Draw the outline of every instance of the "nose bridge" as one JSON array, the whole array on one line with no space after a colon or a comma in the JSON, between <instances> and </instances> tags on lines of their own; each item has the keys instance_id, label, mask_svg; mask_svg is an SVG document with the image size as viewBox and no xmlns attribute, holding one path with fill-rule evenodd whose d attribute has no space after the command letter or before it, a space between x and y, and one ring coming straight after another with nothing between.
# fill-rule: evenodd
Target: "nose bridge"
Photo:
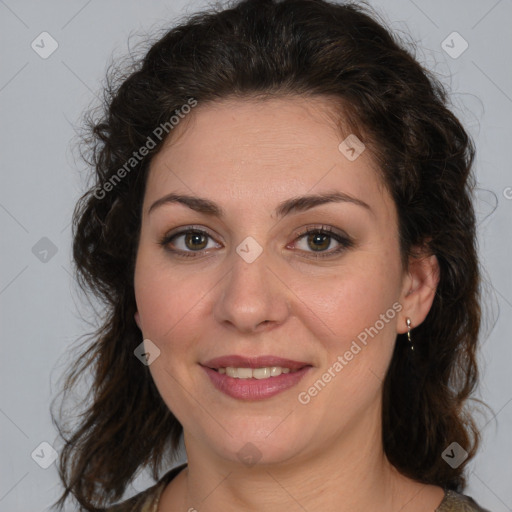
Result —
<instances>
[{"instance_id":1,"label":"nose bridge","mask_svg":"<svg viewBox=\"0 0 512 512\"><path fill-rule=\"evenodd\" d=\"M220 323L229 323L241 331L249 332L256 329L258 325L283 322L288 312L288 298L283 285L277 278L269 267L271 263L267 254L263 251L254 259L246 256L254 249L249 241L241 243L237 249L229 257L230 270L226 275L220 288L220 294L216 301L214 309L214 315Z\"/></svg>"}]
</instances>

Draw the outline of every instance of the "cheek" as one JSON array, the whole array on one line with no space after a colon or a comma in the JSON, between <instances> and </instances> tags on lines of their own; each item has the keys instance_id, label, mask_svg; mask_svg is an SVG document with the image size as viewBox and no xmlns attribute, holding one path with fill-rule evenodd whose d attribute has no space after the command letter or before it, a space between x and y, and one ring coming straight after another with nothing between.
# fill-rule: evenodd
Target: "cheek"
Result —
<instances>
[{"instance_id":1,"label":"cheek","mask_svg":"<svg viewBox=\"0 0 512 512\"><path fill-rule=\"evenodd\" d=\"M396 310L392 308L399 295L399 269L386 264L383 260L379 260L358 256L359 264L347 264L334 274L321 280L316 279L297 281L294 288L301 299L298 303L303 310L300 316L304 319L310 319L310 327L335 349L342 349L362 332L376 324L379 331L393 331L395 323ZM381 315L385 315L384 325L381 319Z\"/></svg>"},{"instance_id":2,"label":"cheek","mask_svg":"<svg viewBox=\"0 0 512 512\"><path fill-rule=\"evenodd\" d=\"M184 273L171 272L169 265L161 264L153 254L151 258L141 250L138 258L135 273L135 292L138 310L142 323L144 337L155 343L160 350L160 355L149 367L153 380L160 394L167 405L181 423L185 420L190 410L190 404L183 389L194 389L194 383L190 381L189 369L191 364L196 362L194 358L195 347L200 337L198 333L198 315L205 315L202 298L204 294L204 286L199 286L199 278L194 274L183 277Z\"/></svg>"},{"instance_id":3,"label":"cheek","mask_svg":"<svg viewBox=\"0 0 512 512\"><path fill-rule=\"evenodd\" d=\"M193 307L200 297L197 291L197 283L194 275L187 275L184 279L184 273L176 272L169 268L169 264L152 255L147 251L141 250L138 256L135 271L134 283L137 308L142 321L143 333L145 337L163 342Z\"/></svg>"},{"instance_id":4,"label":"cheek","mask_svg":"<svg viewBox=\"0 0 512 512\"><path fill-rule=\"evenodd\" d=\"M379 398L382 384L392 357L396 335L396 317L402 306L397 302L399 286L400 266L390 260L359 254L357 264L348 264L320 286L318 281L303 282L298 296L307 298L300 314L303 319L309 319L307 327L324 347L324 356L321 362L321 368L317 375L301 387L303 401L311 400L324 409L332 411L334 415L363 410Z\"/></svg>"},{"instance_id":5,"label":"cheek","mask_svg":"<svg viewBox=\"0 0 512 512\"><path fill-rule=\"evenodd\" d=\"M157 387L168 406L178 417L187 403L183 394L183 389L194 389L196 375L189 370L197 364L198 345L204 340L207 329L207 320L211 315L211 307L208 291L214 287L214 278L210 275L211 283L205 274L172 268L168 261L148 251L140 250L135 271L135 291L137 306L142 322L144 338L150 339L160 350L160 355L150 366L150 371Z\"/></svg>"}]
</instances>

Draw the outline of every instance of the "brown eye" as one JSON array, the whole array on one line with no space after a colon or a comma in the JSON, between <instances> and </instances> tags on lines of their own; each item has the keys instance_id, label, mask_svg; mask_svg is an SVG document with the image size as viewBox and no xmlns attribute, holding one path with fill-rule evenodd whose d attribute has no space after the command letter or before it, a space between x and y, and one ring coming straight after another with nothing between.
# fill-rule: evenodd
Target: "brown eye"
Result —
<instances>
[{"instance_id":1,"label":"brown eye","mask_svg":"<svg viewBox=\"0 0 512 512\"><path fill-rule=\"evenodd\" d=\"M221 245L215 242L211 235L205 231L196 229L186 229L176 233L167 235L160 240L160 244L168 251L178 256L200 256L203 251L205 252L209 249L222 247Z\"/></svg>"},{"instance_id":2,"label":"brown eye","mask_svg":"<svg viewBox=\"0 0 512 512\"><path fill-rule=\"evenodd\" d=\"M307 254L317 257L325 257L334 256L353 246L354 244L353 240L346 235L335 232L328 226L320 228L312 229L307 229L300 234L292 246Z\"/></svg>"},{"instance_id":3,"label":"brown eye","mask_svg":"<svg viewBox=\"0 0 512 512\"><path fill-rule=\"evenodd\" d=\"M206 246L208 242L208 237L205 233L199 232L188 232L185 236L184 242L187 248L191 250L203 250Z\"/></svg>"},{"instance_id":4,"label":"brown eye","mask_svg":"<svg viewBox=\"0 0 512 512\"><path fill-rule=\"evenodd\" d=\"M309 247L314 251L322 251L328 249L332 241L332 237L322 233L318 232L316 233L310 233L307 238L307 242Z\"/></svg>"}]
</instances>

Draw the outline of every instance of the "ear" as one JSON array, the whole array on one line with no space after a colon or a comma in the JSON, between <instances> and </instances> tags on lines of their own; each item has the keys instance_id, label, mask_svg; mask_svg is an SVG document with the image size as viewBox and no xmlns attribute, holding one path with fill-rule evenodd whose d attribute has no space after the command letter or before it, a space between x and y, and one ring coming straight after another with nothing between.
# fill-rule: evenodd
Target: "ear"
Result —
<instances>
[{"instance_id":1,"label":"ear","mask_svg":"<svg viewBox=\"0 0 512 512\"><path fill-rule=\"evenodd\" d=\"M134 317L136 323L140 330L142 331L142 327L141 325L139 311L135 312Z\"/></svg>"},{"instance_id":2,"label":"ear","mask_svg":"<svg viewBox=\"0 0 512 512\"><path fill-rule=\"evenodd\" d=\"M425 253L416 247L409 259L409 267L404 276L401 295L399 300L403 307L398 318L397 333L403 333L407 332L407 328L406 319L410 317L412 329L423 322L431 308L436 293L440 275L439 263L435 255Z\"/></svg>"}]
</instances>

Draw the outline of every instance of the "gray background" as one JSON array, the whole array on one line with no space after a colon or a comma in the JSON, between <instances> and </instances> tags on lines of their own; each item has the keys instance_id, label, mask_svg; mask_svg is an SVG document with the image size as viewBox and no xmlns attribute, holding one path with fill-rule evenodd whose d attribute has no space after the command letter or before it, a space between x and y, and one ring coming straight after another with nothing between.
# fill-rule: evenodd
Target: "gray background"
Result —
<instances>
[{"instance_id":1,"label":"gray background","mask_svg":"<svg viewBox=\"0 0 512 512\"><path fill-rule=\"evenodd\" d=\"M205 6L206 2L164 1L31 1L0 0L0 158L1 164L0 219L1 230L0 303L2 337L0 423L2 454L0 465L0 512L43 512L57 496L60 488L54 463L44 470L38 463L51 462L51 449L40 442L47 442L58 451L59 445L49 414L49 405L57 390L57 381L69 359L66 350L90 328L79 319L87 315L86 304L80 301L70 276L71 242L70 219L75 202L84 189L83 164L75 158L71 144L82 113L96 98L112 53L126 55L129 35L135 32L143 34ZM494 512L512 511L511 461L512 391L510 375L512 358L512 274L510 270L512 202L512 177L509 154L511 143L512 75L509 63L512 49L512 0L456 0L450 1L370 0L394 29L408 33L420 44L418 59L434 70L452 90L453 107L472 135L478 147L476 166L479 188L475 198L478 212L480 252L486 286L481 359L482 379L479 394L495 411L479 418L484 440L480 452L469 468L469 487L466 492ZM455 30L468 42L468 48L455 59L444 50L441 43ZM51 41L37 36L46 30L58 44L56 51L44 60L31 46L34 39L43 54L51 49ZM463 40L451 37L446 40L452 54L461 52ZM141 490L151 483L146 474L141 474L130 493Z\"/></svg>"}]
</instances>

